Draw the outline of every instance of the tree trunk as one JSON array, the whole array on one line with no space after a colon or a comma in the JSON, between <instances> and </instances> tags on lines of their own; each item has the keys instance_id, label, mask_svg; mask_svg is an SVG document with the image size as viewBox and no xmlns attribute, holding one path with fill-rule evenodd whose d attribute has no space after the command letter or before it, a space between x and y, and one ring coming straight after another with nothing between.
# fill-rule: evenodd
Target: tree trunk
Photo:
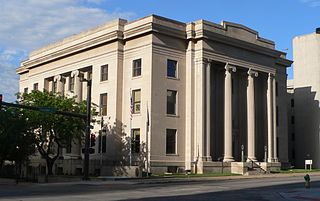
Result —
<instances>
[{"instance_id":1,"label":"tree trunk","mask_svg":"<svg viewBox=\"0 0 320 201\"><path fill-rule=\"evenodd\" d=\"M47 171L48 175L53 175L53 171L52 171L55 160L56 159L48 158L46 159L48 172Z\"/></svg>"}]
</instances>

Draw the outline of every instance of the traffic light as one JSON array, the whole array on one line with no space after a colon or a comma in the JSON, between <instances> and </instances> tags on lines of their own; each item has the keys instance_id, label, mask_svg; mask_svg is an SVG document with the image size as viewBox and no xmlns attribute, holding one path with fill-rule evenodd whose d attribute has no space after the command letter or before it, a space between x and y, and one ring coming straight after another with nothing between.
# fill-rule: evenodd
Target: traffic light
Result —
<instances>
[{"instance_id":1,"label":"traffic light","mask_svg":"<svg viewBox=\"0 0 320 201\"><path fill-rule=\"evenodd\" d=\"M96 138L95 134L91 134L90 137L90 147L94 147L96 142Z\"/></svg>"},{"instance_id":2,"label":"traffic light","mask_svg":"<svg viewBox=\"0 0 320 201\"><path fill-rule=\"evenodd\" d=\"M2 94L0 94L0 106L2 104L2 100L3 98Z\"/></svg>"}]
</instances>

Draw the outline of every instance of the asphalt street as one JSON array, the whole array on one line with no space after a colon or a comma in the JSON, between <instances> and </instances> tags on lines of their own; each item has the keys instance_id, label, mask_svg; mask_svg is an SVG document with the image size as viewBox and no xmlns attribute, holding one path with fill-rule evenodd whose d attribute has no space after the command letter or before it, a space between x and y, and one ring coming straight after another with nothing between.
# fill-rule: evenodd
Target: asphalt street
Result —
<instances>
[{"instance_id":1,"label":"asphalt street","mask_svg":"<svg viewBox=\"0 0 320 201\"><path fill-rule=\"evenodd\" d=\"M26 201L49 201L68 200L66 201L87 200L94 200L98 201L107 200L186 200L215 200L219 201L246 200L259 200L263 201L272 200L305 200L320 201L320 174L318 175L311 175L311 189L305 189L304 184L303 175L298 175L294 176L290 175L262 178L264 177L250 178L242 177L233 179L229 177L225 178L182 179L174 180L170 179L154 180L136 180L114 181L98 181L45 184L23 183L19 185L0 183L0 200L7 201L11 200Z\"/></svg>"}]
</instances>

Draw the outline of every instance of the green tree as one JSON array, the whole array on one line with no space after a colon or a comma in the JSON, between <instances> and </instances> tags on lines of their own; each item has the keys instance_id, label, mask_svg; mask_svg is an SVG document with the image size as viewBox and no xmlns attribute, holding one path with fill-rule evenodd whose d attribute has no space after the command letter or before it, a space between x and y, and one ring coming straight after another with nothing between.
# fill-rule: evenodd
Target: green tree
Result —
<instances>
[{"instance_id":1,"label":"green tree","mask_svg":"<svg viewBox=\"0 0 320 201\"><path fill-rule=\"evenodd\" d=\"M23 113L28 119L29 128L35 137L35 143L38 151L46 161L48 172L47 170L48 175L53 175L52 168L54 163L58 158L62 148L67 147L73 139L77 142L81 142L81 140L84 136L85 127L85 123L84 119L73 117L54 114L46 112L42 112L24 109ZM39 107L46 107L61 111L66 111L76 113L85 113L86 109L86 105L85 102L77 103L73 98L69 98L56 94L50 93L46 91L42 92L38 91L32 91L31 93L22 95L20 99L20 104Z\"/></svg>"},{"instance_id":2,"label":"green tree","mask_svg":"<svg viewBox=\"0 0 320 201\"><path fill-rule=\"evenodd\" d=\"M19 109L13 108L9 108L2 106L0 110L0 168L5 160L15 161L17 168L24 161L28 160L29 156L35 153L35 139L32 133L28 132L28 122L24 115L20 111Z\"/></svg>"}]
</instances>

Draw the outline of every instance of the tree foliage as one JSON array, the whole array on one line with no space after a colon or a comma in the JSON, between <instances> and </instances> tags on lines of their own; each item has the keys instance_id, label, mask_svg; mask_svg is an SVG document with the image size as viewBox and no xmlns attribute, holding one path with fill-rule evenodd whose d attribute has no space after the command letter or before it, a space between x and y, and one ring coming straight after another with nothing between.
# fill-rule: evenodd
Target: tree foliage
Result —
<instances>
[{"instance_id":1,"label":"tree foliage","mask_svg":"<svg viewBox=\"0 0 320 201\"><path fill-rule=\"evenodd\" d=\"M48 174L51 175L53 165L61 152L62 148L67 147L73 139L78 143L84 137L85 125L84 119L74 117L52 114L52 113L36 111L24 109L22 114L27 117L30 131L35 135L35 143L38 151L47 162ZM31 93L22 95L20 99L20 104L39 107L46 107L61 111L66 111L76 113L85 113L86 109L86 105L85 102L77 103L73 98L69 98L56 94L50 93L46 91L43 92L39 91L32 91Z\"/></svg>"},{"instance_id":2,"label":"tree foliage","mask_svg":"<svg viewBox=\"0 0 320 201\"><path fill-rule=\"evenodd\" d=\"M33 133L29 132L27 118L21 113L19 109L13 108L9 108L2 106L0 110L0 165L6 160L14 161L18 163L27 160L29 156L35 153L35 139Z\"/></svg>"}]
</instances>

